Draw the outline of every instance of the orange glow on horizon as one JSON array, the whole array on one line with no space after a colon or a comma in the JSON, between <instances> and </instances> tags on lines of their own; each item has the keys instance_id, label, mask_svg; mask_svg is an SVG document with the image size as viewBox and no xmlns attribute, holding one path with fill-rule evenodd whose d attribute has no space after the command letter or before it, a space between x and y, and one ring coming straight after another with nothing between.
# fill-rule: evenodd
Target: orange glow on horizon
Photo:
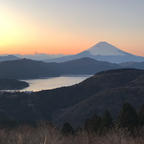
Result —
<instances>
[{"instance_id":1,"label":"orange glow on horizon","mask_svg":"<svg viewBox=\"0 0 144 144\"><path fill-rule=\"evenodd\" d=\"M23 54L21 55L30 54L65 54L63 55L72 54L76 54L88 49L89 48L95 44L97 43L89 42L88 43L80 44L82 43L76 44L71 44L69 47L69 49L67 46L57 47L51 46L51 48L44 46L40 48L40 46L13 46L9 48L10 47L5 47L0 49L0 53L1 55L8 54ZM121 45L123 46L117 45L115 43L115 46L126 52L130 52L129 53L141 56L144 56L144 52L141 52L143 51L139 49L135 49L135 47L131 47L130 45L125 46ZM130 47L130 49L124 48L126 47Z\"/></svg>"},{"instance_id":2,"label":"orange glow on horizon","mask_svg":"<svg viewBox=\"0 0 144 144\"><path fill-rule=\"evenodd\" d=\"M110 29L110 33L107 33L107 29L100 29L98 28L94 29L90 29L85 31L77 29L74 27L65 28L64 26L60 27L60 26L53 23L51 19L44 23L18 13L15 13L13 10L3 9L0 6L0 54L33 54L37 53L54 54L76 54L85 50L86 50L100 41L106 41L119 48L127 52L138 55L144 56L144 52L143 33L139 34L140 33L127 33L127 35L121 32L121 29L117 30L117 34L113 29ZM129 35L134 36L140 36L136 38L134 37L129 38Z\"/></svg>"}]
</instances>

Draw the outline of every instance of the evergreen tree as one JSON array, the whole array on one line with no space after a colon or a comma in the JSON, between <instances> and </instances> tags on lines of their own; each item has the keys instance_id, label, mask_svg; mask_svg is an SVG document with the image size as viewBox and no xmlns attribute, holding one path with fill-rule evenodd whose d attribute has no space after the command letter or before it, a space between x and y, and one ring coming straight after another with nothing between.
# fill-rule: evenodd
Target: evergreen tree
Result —
<instances>
[{"instance_id":1,"label":"evergreen tree","mask_svg":"<svg viewBox=\"0 0 144 144\"><path fill-rule=\"evenodd\" d=\"M93 132L99 132L101 127L101 117L100 117L95 114L91 119L87 119L85 123L85 128L88 132L92 131Z\"/></svg>"},{"instance_id":2,"label":"evergreen tree","mask_svg":"<svg viewBox=\"0 0 144 144\"><path fill-rule=\"evenodd\" d=\"M65 123L64 124L62 128L62 130L61 130L64 135L74 134L74 131L71 125L67 122Z\"/></svg>"},{"instance_id":3,"label":"evergreen tree","mask_svg":"<svg viewBox=\"0 0 144 144\"><path fill-rule=\"evenodd\" d=\"M142 105L142 107L140 109L138 116L139 124L140 126L144 126L144 105Z\"/></svg>"},{"instance_id":4,"label":"evergreen tree","mask_svg":"<svg viewBox=\"0 0 144 144\"><path fill-rule=\"evenodd\" d=\"M118 123L119 127L124 128L128 128L130 130L137 126L138 122L138 117L136 111L129 103L125 103L123 106L121 111L120 112L118 119Z\"/></svg>"},{"instance_id":5,"label":"evergreen tree","mask_svg":"<svg viewBox=\"0 0 144 144\"><path fill-rule=\"evenodd\" d=\"M102 118L101 127L103 129L107 129L112 128L113 124L113 120L111 114L110 115L109 111L105 111L105 112Z\"/></svg>"}]
</instances>

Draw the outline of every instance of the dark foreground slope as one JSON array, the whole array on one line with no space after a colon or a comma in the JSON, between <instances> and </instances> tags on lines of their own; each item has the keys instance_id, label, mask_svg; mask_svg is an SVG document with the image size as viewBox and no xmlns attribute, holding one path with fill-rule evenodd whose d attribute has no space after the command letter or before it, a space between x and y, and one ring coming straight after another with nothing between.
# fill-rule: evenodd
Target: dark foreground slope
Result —
<instances>
[{"instance_id":1,"label":"dark foreground slope","mask_svg":"<svg viewBox=\"0 0 144 144\"><path fill-rule=\"evenodd\" d=\"M66 121L71 122L74 126L78 126L80 124L86 119L95 113L102 114L105 110L109 110L113 116L116 116L120 109L123 103L128 102L137 108L144 104L144 70L128 69L122 69L120 70L113 70L101 72L90 78L84 81L79 84L73 86L60 88L57 89L38 92L27 94L29 93L0 93L0 105L2 106L0 110L0 115L3 116L8 117L8 119L19 120L51 120L57 124L61 124Z\"/></svg>"},{"instance_id":2,"label":"dark foreground slope","mask_svg":"<svg viewBox=\"0 0 144 144\"><path fill-rule=\"evenodd\" d=\"M17 90L25 88L29 86L30 85L26 82L13 79L0 79L0 90Z\"/></svg>"},{"instance_id":3,"label":"dark foreground slope","mask_svg":"<svg viewBox=\"0 0 144 144\"><path fill-rule=\"evenodd\" d=\"M115 69L120 67L119 65L106 62L97 61L90 58L81 58L83 59L79 59L62 63L45 63L40 61L36 61L25 59L17 60L13 61L1 62L0 65L0 78L5 78L24 79L34 78L47 77L51 77L63 75L68 75L75 74L73 75L80 74L94 74L97 72L99 72L105 70Z\"/></svg>"},{"instance_id":4,"label":"dark foreground slope","mask_svg":"<svg viewBox=\"0 0 144 144\"><path fill-rule=\"evenodd\" d=\"M99 73L80 84L81 85L85 86L86 90L89 91L95 90L92 94L83 100L78 103L74 105L57 112L53 119L56 123L61 123L61 125L64 121L68 121L71 123L76 126L80 125L86 119L95 113L99 115L103 114L106 110L110 111L115 118L119 112L119 111L124 103L128 102L130 103L137 108L139 108L143 103L144 105L144 71L131 69L125 69L121 70L115 70L103 72Z\"/></svg>"}]
</instances>

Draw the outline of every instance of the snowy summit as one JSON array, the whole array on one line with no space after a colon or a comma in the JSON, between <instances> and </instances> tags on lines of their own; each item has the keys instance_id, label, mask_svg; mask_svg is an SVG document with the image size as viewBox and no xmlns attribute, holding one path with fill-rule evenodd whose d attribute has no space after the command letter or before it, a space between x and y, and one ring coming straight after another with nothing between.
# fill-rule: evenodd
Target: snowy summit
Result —
<instances>
[{"instance_id":1,"label":"snowy summit","mask_svg":"<svg viewBox=\"0 0 144 144\"><path fill-rule=\"evenodd\" d=\"M106 42L99 42L99 43L88 49L88 52L89 50L90 54L95 55L100 55L105 56L108 55L106 56L110 55L108 56L113 55L125 55L129 54L125 52L110 44Z\"/></svg>"}]
</instances>

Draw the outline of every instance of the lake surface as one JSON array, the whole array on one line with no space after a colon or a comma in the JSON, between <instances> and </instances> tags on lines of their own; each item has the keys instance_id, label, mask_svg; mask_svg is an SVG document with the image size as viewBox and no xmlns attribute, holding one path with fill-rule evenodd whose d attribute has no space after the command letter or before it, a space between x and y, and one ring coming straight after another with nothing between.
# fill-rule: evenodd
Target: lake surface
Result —
<instances>
[{"instance_id":1,"label":"lake surface","mask_svg":"<svg viewBox=\"0 0 144 144\"><path fill-rule=\"evenodd\" d=\"M40 79L24 80L24 81L28 82L30 86L22 90L19 91L36 91L45 90L57 88L65 86L70 86L81 82L91 76L89 75L83 75L81 76L63 76L59 77L47 78Z\"/></svg>"}]
</instances>

